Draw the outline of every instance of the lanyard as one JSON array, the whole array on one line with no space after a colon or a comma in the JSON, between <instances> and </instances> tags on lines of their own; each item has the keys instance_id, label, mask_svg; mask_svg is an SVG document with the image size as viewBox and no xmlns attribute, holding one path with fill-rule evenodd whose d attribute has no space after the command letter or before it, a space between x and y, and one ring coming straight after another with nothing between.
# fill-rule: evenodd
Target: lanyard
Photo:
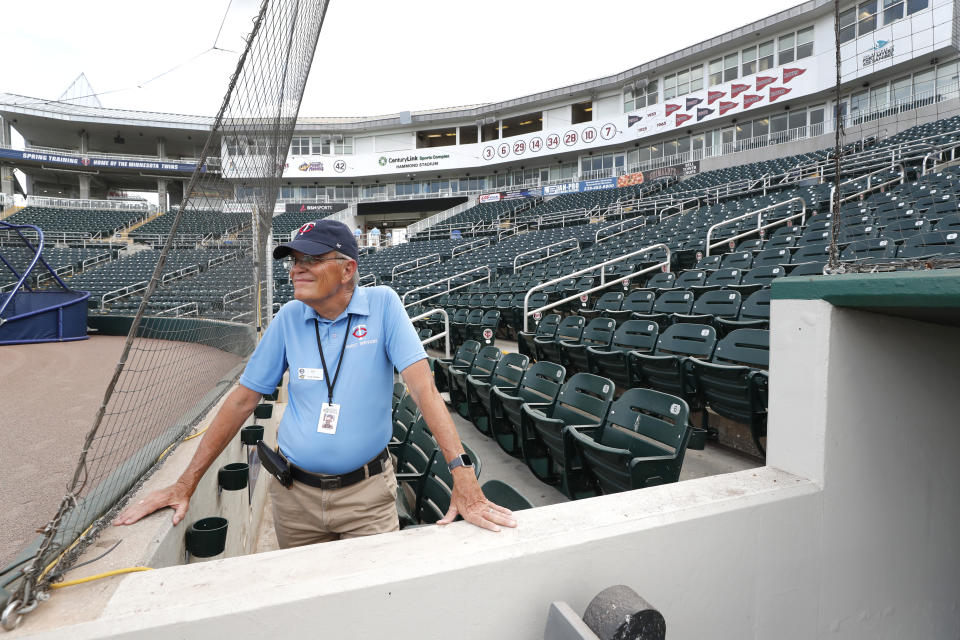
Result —
<instances>
[{"instance_id":1,"label":"lanyard","mask_svg":"<svg viewBox=\"0 0 960 640\"><path fill-rule=\"evenodd\" d=\"M332 381L330 380L329 371L324 356L319 333L319 325L318 320L314 317L317 343L324 371L324 378L328 391L328 404L333 405L333 395L334 387L339 376L340 370L344 357L346 344L349 334L350 325L352 318L352 314L348 314L344 340L336 370Z\"/></svg>"}]
</instances>

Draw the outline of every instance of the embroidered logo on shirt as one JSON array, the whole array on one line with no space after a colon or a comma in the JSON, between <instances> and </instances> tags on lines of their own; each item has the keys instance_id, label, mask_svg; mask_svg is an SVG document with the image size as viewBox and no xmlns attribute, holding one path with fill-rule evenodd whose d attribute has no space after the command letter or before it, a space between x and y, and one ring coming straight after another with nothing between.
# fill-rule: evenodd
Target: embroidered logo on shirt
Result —
<instances>
[{"instance_id":1,"label":"embroidered logo on shirt","mask_svg":"<svg viewBox=\"0 0 960 640\"><path fill-rule=\"evenodd\" d=\"M365 325L359 325L353 330L352 334L355 338L360 339L364 338L368 333Z\"/></svg>"}]
</instances>

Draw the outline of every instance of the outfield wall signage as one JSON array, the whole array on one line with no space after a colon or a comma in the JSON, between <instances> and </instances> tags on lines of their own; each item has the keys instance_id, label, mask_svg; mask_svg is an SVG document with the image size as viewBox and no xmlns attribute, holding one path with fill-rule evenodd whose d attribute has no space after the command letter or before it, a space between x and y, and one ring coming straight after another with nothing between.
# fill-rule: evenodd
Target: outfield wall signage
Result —
<instances>
[{"instance_id":1,"label":"outfield wall signage","mask_svg":"<svg viewBox=\"0 0 960 640\"><path fill-rule=\"evenodd\" d=\"M0 149L0 157L18 160L83 168L98 169L119 169L161 171L192 173L196 167L195 163L188 163L172 161L150 160L136 160L62 154L24 150Z\"/></svg>"},{"instance_id":2,"label":"outfield wall signage","mask_svg":"<svg viewBox=\"0 0 960 640\"><path fill-rule=\"evenodd\" d=\"M319 215L327 215L341 211L348 207L348 203L288 203L285 204L285 213L315 213Z\"/></svg>"}]
</instances>

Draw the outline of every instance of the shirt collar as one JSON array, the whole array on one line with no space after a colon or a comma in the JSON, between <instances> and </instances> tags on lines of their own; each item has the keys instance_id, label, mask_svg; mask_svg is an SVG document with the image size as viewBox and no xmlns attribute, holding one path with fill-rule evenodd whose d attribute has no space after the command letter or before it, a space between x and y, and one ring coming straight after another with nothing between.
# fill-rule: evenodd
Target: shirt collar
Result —
<instances>
[{"instance_id":1,"label":"shirt collar","mask_svg":"<svg viewBox=\"0 0 960 640\"><path fill-rule=\"evenodd\" d=\"M344 318L349 314L361 316L369 316L369 300L367 292L364 287L356 286L350 301L347 307L333 322L338 322ZM307 322L311 322L315 319L324 322L332 322L322 317L311 307L301 302L303 309L303 320Z\"/></svg>"}]
</instances>

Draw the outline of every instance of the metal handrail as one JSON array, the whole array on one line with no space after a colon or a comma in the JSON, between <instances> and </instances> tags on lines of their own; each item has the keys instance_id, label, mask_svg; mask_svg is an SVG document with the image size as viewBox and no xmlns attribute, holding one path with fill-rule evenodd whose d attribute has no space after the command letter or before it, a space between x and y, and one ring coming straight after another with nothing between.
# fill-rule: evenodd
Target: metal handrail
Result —
<instances>
[{"instance_id":1,"label":"metal handrail","mask_svg":"<svg viewBox=\"0 0 960 640\"><path fill-rule=\"evenodd\" d=\"M528 333L528 319L530 315L550 309L593 292L604 289L657 269L669 269L672 255L670 249L666 244L658 243L565 275L547 282L539 284L528 290L525 296L523 306L523 331ZM529 299L532 293L562 281L601 269L601 274L606 266L643 253L647 253L659 248L666 250L666 260L650 267L629 274L584 291L580 291L573 295L529 312Z\"/></svg>"},{"instance_id":2,"label":"metal handrail","mask_svg":"<svg viewBox=\"0 0 960 640\"><path fill-rule=\"evenodd\" d=\"M101 297L100 309L105 311L107 303L115 301L146 289L149 282L145 280L107 292Z\"/></svg>"},{"instance_id":3,"label":"metal handrail","mask_svg":"<svg viewBox=\"0 0 960 640\"><path fill-rule=\"evenodd\" d=\"M490 268L486 265L482 265L447 277L407 291L401 296L401 301L404 307L410 306L413 304L421 304L426 301L443 295L443 293L447 293L461 289L483 280L490 281ZM446 281L448 287L445 292L435 294L421 300L415 301L409 304L405 303L406 297L412 293L433 287ZM480 271L486 271L485 277L477 279L467 283L451 288L449 285L451 280Z\"/></svg>"},{"instance_id":4,"label":"metal handrail","mask_svg":"<svg viewBox=\"0 0 960 640\"><path fill-rule=\"evenodd\" d=\"M629 218L621 220L621 221L599 229L595 234L595 244L599 244L599 242L604 241L635 229L640 226L646 226L646 218L643 216L636 216L638 217ZM602 239L598 236L604 231L615 228L616 227L621 227L620 231L603 237ZM632 227L624 230L623 225L637 222L638 220L643 223Z\"/></svg>"},{"instance_id":5,"label":"metal handrail","mask_svg":"<svg viewBox=\"0 0 960 640\"><path fill-rule=\"evenodd\" d=\"M714 224L707 231L705 243L705 255L709 256L712 248L759 232L765 229L801 216L801 225L805 220L807 206L805 199L798 196L785 201ZM723 240L714 244L709 243L713 232L717 228L749 218L755 215L757 219L757 228L748 231ZM802 204L802 212L789 215L767 224L761 225L761 219L764 212L785 206L798 201Z\"/></svg>"},{"instance_id":6,"label":"metal handrail","mask_svg":"<svg viewBox=\"0 0 960 640\"><path fill-rule=\"evenodd\" d=\"M223 305L225 306L231 302L242 299L253 294L255 287L254 285L247 285L247 286L234 290L228 292L223 295L221 299Z\"/></svg>"},{"instance_id":7,"label":"metal handrail","mask_svg":"<svg viewBox=\"0 0 960 640\"><path fill-rule=\"evenodd\" d=\"M700 198L696 197L693 197L671 206L666 207L660 210L658 214L659 223L665 219L677 215L682 214L686 209L686 205L694 201L699 208L700 204ZM666 217L663 212L669 211L675 207L679 207L677 213Z\"/></svg>"},{"instance_id":8,"label":"metal handrail","mask_svg":"<svg viewBox=\"0 0 960 640\"><path fill-rule=\"evenodd\" d=\"M360 277L357 284L362 287L371 286L376 286L377 279L375 273L369 273ZM364 283L368 280L366 279L373 279L369 284Z\"/></svg>"},{"instance_id":9,"label":"metal handrail","mask_svg":"<svg viewBox=\"0 0 960 640\"><path fill-rule=\"evenodd\" d=\"M393 267L391 271L391 280L395 279L396 276L416 270L424 266L441 263L440 253L433 253L410 260L399 264ZM411 264L415 264L413 268L402 271L398 274L397 269ZM435 258L435 260L421 264L420 265L420 260L432 259L430 258Z\"/></svg>"},{"instance_id":10,"label":"metal handrail","mask_svg":"<svg viewBox=\"0 0 960 640\"><path fill-rule=\"evenodd\" d=\"M860 181L865 177L867 178L867 188L839 199L840 204L853 200L866 193L874 190L879 189L899 181L901 185L905 183L906 175L906 170L902 162L894 166L900 167L900 174L899 178L895 178L876 185L872 185L872 179L874 175L892 170L885 166L870 173L864 176L855 177L841 183L839 187ZM830 213L838 213L833 210L835 203L834 196L839 186L831 186L830 197Z\"/></svg>"},{"instance_id":11,"label":"metal handrail","mask_svg":"<svg viewBox=\"0 0 960 640\"><path fill-rule=\"evenodd\" d=\"M445 357L449 359L451 357L450 344L450 338L449 317L445 309L440 308L436 308L431 310L410 318L411 323L430 316L438 314L442 315L444 322L444 331L420 342L424 346L441 338L445 338Z\"/></svg>"},{"instance_id":12,"label":"metal handrail","mask_svg":"<svg viewBox=\"0 0 960 640\"><path fill-rule=\"evenodd\" d=\"M517 255L513 262L513 273L518 273L518 267L517 262L523 256L547 250L547 255L541 258L524 263L523 267L538 263L553 257L581 249L578 238L568 238L557 242L526 251ZM549 253L551 248L562 244L566 244L572 241L574 242L574 246L566 251L553 254Z\"/></svg>"},{"instance_id":13,"label":"metal handrail","mask_svg":"<svg viewBox=\"0 0 960 640\"><path fill-rule=\"evenodd\" d=\"M172 308L159 311L154 314L157 316L163 316L175 312L175 317L180 317L190 315L194 315L199 316L199 307L196 301L191 301ZM179 310L189 308L189 310L181 314Z\"/></svg>"},{"instance_id":14,"label":"metal handrail","mask_svg":"<svg viewBox=\"0 0 960 640\"><path fill-rule=\"evenodd\" d=\"M451 259L457 256L465 254L490 245L492 241L487 237L483 237L458 246L453 247L451 251Z\"/></svg>"}]
</instances>

